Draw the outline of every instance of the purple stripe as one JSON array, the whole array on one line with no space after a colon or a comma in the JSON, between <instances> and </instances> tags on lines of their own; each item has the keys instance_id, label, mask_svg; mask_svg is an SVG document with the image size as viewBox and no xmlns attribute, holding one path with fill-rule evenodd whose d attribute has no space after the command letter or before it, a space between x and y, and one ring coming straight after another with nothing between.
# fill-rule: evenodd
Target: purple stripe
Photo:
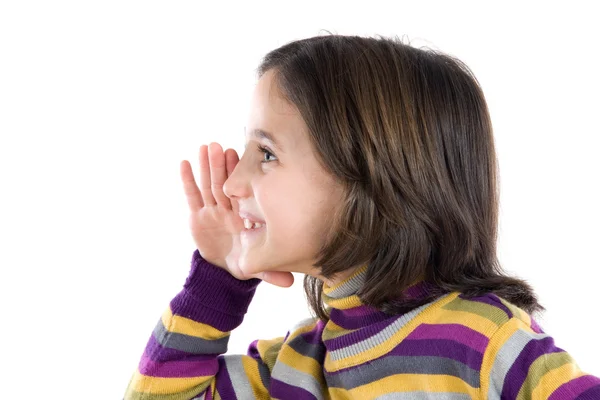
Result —
<instances>
[{"instance_id":1,"label":"purple stripe","mask_svg":"<svg viewBox=\"0 0 600 400\"><path fill-rule=\"evenodd\" d=\"M475 297L467 297L462 294L459 295L460 298L465 299L471 301L478 302L494 306L504 311L509 319L513 317L512 313L499 299L495 294L491 293L487 293L486 295Z\"/></svg>"},{"instance_id":2,"label":"purple stripe","mask_svg":"<svg viewBox=\"0 0 600 400\"><path fill-rule=\"evenodd\" d=\"M228 271L204 260L196 249L193 254L190 271L183 288L170 303L172 313L186 317L198 322L206 323L222 331L227 332L231 331L241 324L242 320L253 297L256 289L261 280L256 278L245 280L239 280L231 275Z\"/></svg>"},{"instance_id":3,"label":"purple stripe","mask_svg":"<svg viewBox=\"0 0 600 400\"><path fill-rule=\"evenodd\" d=\"M356 331L334 338L323 341L328 351L332 351L358 343L380 332L397 321L397 318L390 318L389 320L385 320L381 322L366 326Z\"/></svg>"},{"instance_id":4,"label":"purple stripe","mask_svg":"<svg viewBox=\"0 0 600 400\"><path fill-rule=\"evenodd\" d=\"M405 338L409 340L430 339L446 339L461 343L483 354L490 340L484 335L479 332L465 326L458 324L421 324Z\"/></svg>"},{"instance_id":5,"label":"purple stripe","mask_svg":"<svg viewBox=\"0 0 600 400\"><path fill-rule=\"evenodd\" d=\"M406 289L403 293L408 299L418 299L426 297L429 294L430 290L437 287L435 284L425 281L419 281Z\"/></svg>"},{"instance_id":6,"label":"purple stripe","mask_svg":"<svg viewBox=\"0 0 600 400\"><path fill-rule=\"evenodd\" d=\"M258 339L253 341L252 341L250 345L248 346L247 355L253 358L254 359L259 360L261 359L260 354L257 348Z\"/></svg>"},{"instance_id":7,"label":"purple stripe","mask_svg":"<svg viewBox=\"0 0 600 400\"><path fill-rule=\"evenodd\" d=\"M212 377L218 372L218 365L216 358L205 360L202 362L198 362L198 360L174 361L162 362L155 362L144 354L141 359L139 365L139 372L148 376L172 378L173 377L197 377L201 376Z\"/></svg>"},{"instance_id":8,"label":"purple stripe","mask_svg":"<svg viewBox=\"0 0 600 400\"><path fill-rule=\"evenodd\" d=\"M600 399L600 385L593 387L580 394L576 399L577 400L596 400Z\"/></svg>"},{"instance_id":9,"label":"purple stripe","mask_svg":"<svg viewBox=\"0 0 600 400\"><path fill-rule=\"evenodd\" d=\"M539 333L545 333L535 320L530 315L531 323L531 328L534 332Z\"/></svg>"},{"instance_id":10,"label":"purple stripe","mask_svg":"<svg viewBox=\"0 0 600 400\"><path fill-rule=\"evenodd\" d=\"M304 400L316 400L316 398L313 394L306 390L300 387L290 385L284 382L278 380L274 378L271 379L270 389L269 393L271 398L287 399ZM227 396L222 398L228 398Z\"/></svg>"},{"instance_id":11,"label":"purple stripe","mask_svg":"<svg viewBox=\"0 0 600 400\"><path fill-rule=\"evenodd\" d=\"M219 369L216 375L216 389L222 399L236 399L235 391L234 391L229 373L228 372L225 361L223 356L218 356L218 361Z\"/></svg>"},{"instance_id":12,"label":"purple stripe","mask_svg":"<svg viewBox=\"0 0 600 400\"><path fill-rule=\"evenodd\" d=\"M346 309L343 310L346 315L350 317L355 317L369 315L375 313L379 313L380 311L373 307L366 305L361 305L359 306Z\"/></svg>"},{"instance_id":13,"label":"purple stripe","mask_svg":"<svg viewBox=\"0 0 600 400\"><path fill-rule=\"evenodd\" d=\"M347 315L344 310L332 309L330 315L330 319L336 324L345 329L357 329L362 327L368 324L368 325L382 321L391 318L391 316L382 312L373 313L369 315L358 316L354 317Z\"/></svg>"},{"instance_id":14,"label":"purple stripe","mask_svg":"<svg viewBox=\"0 0 600 400\"><path fill-rule=\"evenodd\" d=\"M596 377L589 375L583 375L567 382L563 384L553 392L547 400L554 400L573 399L592 387L598 387L600 384L600 379Z\"/></svg>"},{"instance_id":15,"label":"purple stripe","mask_svg":"<svg viewBox=\"0 0 600 400\"><path fill-rule=\"evenodd\" d=\"M184 289L171 300L170 305L172 314L176 314L211 326L224 332L230 332L241 324L244 316L240 315L237 316L224 313L211 309L201 303L192 295L188 291Z\"/></svg>"},{"instance_id":16,"label":"purple stripe","mask_svg":"<svg viewBox=\"0 0 600 400\"><path fill-rule=\"evenodd\" d=\"M538 340L534 339L530 340L525 346L510 368L504 380L504 385L501 398L516 398L519 391L524 382L527 377L531 364L542 355L564 351L554 346L554 341L552 337L546 337Z\"/></svg>"},{"instance_id":17,"label":"purple stripe","mask_svg":"<svg viewBox=\"0 0 600 400\"><path fill-rule=\"evenodd\" d=\"M156 339L153 334L148 341L144 353L149 359L155 362L164 362L184 359L191 361L197 361L201 362L216 358L219 354L193 354L180 350L163 347Z\"/></svg>"},{"instance_id":18,"label":"purple stripe","mask_svg":"<svg viewBox=\"0 0 600 400\"><path fill-rule=\"evenodd\" d=\"M417 340L407 340L405 339L397 346L385 355L412 356L433 356L449 358L460 362L468 366L478 372L482 364L483 354L469 347L451 340L439 339Z\"/></svg>"},{"instance_id":19,"label":"purple stripe","mask_svg":"<svg viewBox=\"0 0 600 400\"><path fill-rule=\"evenodd\" d=\"M323 324L321 323L322 324L317 323L310 331L306 332L300 334L307 343L313 344L317 344L321 343L322 334L323 330ZM319 322L323 322L321 321L319 320Z\"/></svg>"}]
</instances>

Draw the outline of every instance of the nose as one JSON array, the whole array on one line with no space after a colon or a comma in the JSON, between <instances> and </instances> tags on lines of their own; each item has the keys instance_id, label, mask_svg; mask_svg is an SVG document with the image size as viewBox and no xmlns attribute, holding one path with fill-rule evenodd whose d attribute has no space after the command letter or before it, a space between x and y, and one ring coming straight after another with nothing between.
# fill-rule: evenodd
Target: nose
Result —
<instances>
[{"instance_id":1,"label":"nose","mask_svg":"<svg viewBox=\"0 0 600 400\"><path fill-rule=\"evenodd\" d=\"M237 164L231 174L226 180L223 186L223 190L226 196L231 199L236 199L250 197L251 192L249 175L248 170L244 163L246 158L242 157Z\"/></svg>"}]
</instances>

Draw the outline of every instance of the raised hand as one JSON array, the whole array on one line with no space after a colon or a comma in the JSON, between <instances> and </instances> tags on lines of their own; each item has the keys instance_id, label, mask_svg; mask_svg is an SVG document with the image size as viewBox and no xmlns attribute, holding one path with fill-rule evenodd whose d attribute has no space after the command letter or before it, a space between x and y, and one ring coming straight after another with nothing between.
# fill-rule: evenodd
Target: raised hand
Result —
<instances>
[{"instance_id":1,"label":"raised hand","mask_svg":"<svg viewBox=\"0 0 600 400\"><path fill-rule=\"evenodd\" d=\"M187 160L181 160L180 169L184 190L190 210L189 224L194 241L202 257L209 262L227 270L237 279L246 280L252 278L259 278L277 286L288 287L293 284L294 278L290 272L278 271L271 271L247 275L239 268L239 259L241 251L240 232L244 229L243 221L239 215L237 201L229 199L223 191L223 186L226 180L231 174L240 160L235 149L228 149L224 153L220 144L212 142L209 146L201 145L199 153L200 175L200 190L197 185L190 164Z\"/></svg>"}]
</instances>

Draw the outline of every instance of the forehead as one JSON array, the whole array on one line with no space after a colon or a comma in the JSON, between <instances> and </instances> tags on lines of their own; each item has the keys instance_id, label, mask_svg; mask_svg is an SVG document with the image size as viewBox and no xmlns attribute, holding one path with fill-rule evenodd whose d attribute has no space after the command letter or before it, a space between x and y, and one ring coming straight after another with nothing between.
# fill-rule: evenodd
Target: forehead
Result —
<instances>
[{"instance_id":1,"label":"forehead","mask_svg":"<svg viewBox=\"0 0 600 400\"><path fill-rule=\"evenodd\" d=\"M263 129L254 128L249 131L244 127L245 136L247 137L254 138L260 141L264 141L269 142L272 146L281 151L285 151L284 146L282 143L283 141L276 135Z\"/></svg>"},{"instance_id":2,"label":"forehead","mask_svg":"<svg viewBox=\"0 0 600 400\"><path fill-rule=\"evenodd\" d=\"M295 106L287 101L281 94L274 80L274 75L272 71L267 71L258 81L254 89L247 124L244 128L245 135L248 140L253 139L269 143L280 151L284 151L300 144L298 140L302 134L306 130L306 126L299 112Z\"/></svg>"},{"instance_id":3,"label":"forehead","mask_svg":"<svg viewBox=\"0 0 600 400\"><path fill-rule=\"evenodd\" d=\"M264 123L286 123L288 124L301 119L298 111L295 105L289 102L280 90L275 80L272 72L270 70L260 78L255 86L252 97L250 107L250 117L253 127L270 128ZM272 128L273 132L279 129Z\"/></svg>"}]
</instances>

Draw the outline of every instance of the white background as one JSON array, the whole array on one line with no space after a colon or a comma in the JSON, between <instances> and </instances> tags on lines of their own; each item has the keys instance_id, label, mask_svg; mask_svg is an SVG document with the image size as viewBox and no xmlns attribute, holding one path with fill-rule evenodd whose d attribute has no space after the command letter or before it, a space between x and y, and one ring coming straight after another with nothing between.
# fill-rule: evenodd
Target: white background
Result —
<instances>
[{"instance_id":1,"label":"white background","mask_svg":"<svg viewBox=\"0 0 600 400\"><path fill-rule=\"evenodd\" d=\"M502 183L499 258L506 270L531 282L548 310L539 324L555 339L556 345L570 352L584 370L600 376L598 304L599 180L599 82L598 41L600 34L592 2L559 6L546 3L503 2L494 8L477 2L358 2L255 2L214 6L212 2L160 2L148 1L1 2L0 11L0 288L2 319L0 364L3 398L120 399L159 317L186 280L194 247L187 225L187 208L179 176L179 162L185 158L197 166L199 145L216 141L243 154L243 130L254 81L254 70L265 53L290 41L321 34L398 35L418 46L427 45L459 57L475 72L487 98L495 131ZM244 353L252 339L283 336L292 325L309 314L302 289L302 275L296 274L293 288L284 289L261 283L243 324L231 336L229 353Z\"/></svg>"}]
</instances>

